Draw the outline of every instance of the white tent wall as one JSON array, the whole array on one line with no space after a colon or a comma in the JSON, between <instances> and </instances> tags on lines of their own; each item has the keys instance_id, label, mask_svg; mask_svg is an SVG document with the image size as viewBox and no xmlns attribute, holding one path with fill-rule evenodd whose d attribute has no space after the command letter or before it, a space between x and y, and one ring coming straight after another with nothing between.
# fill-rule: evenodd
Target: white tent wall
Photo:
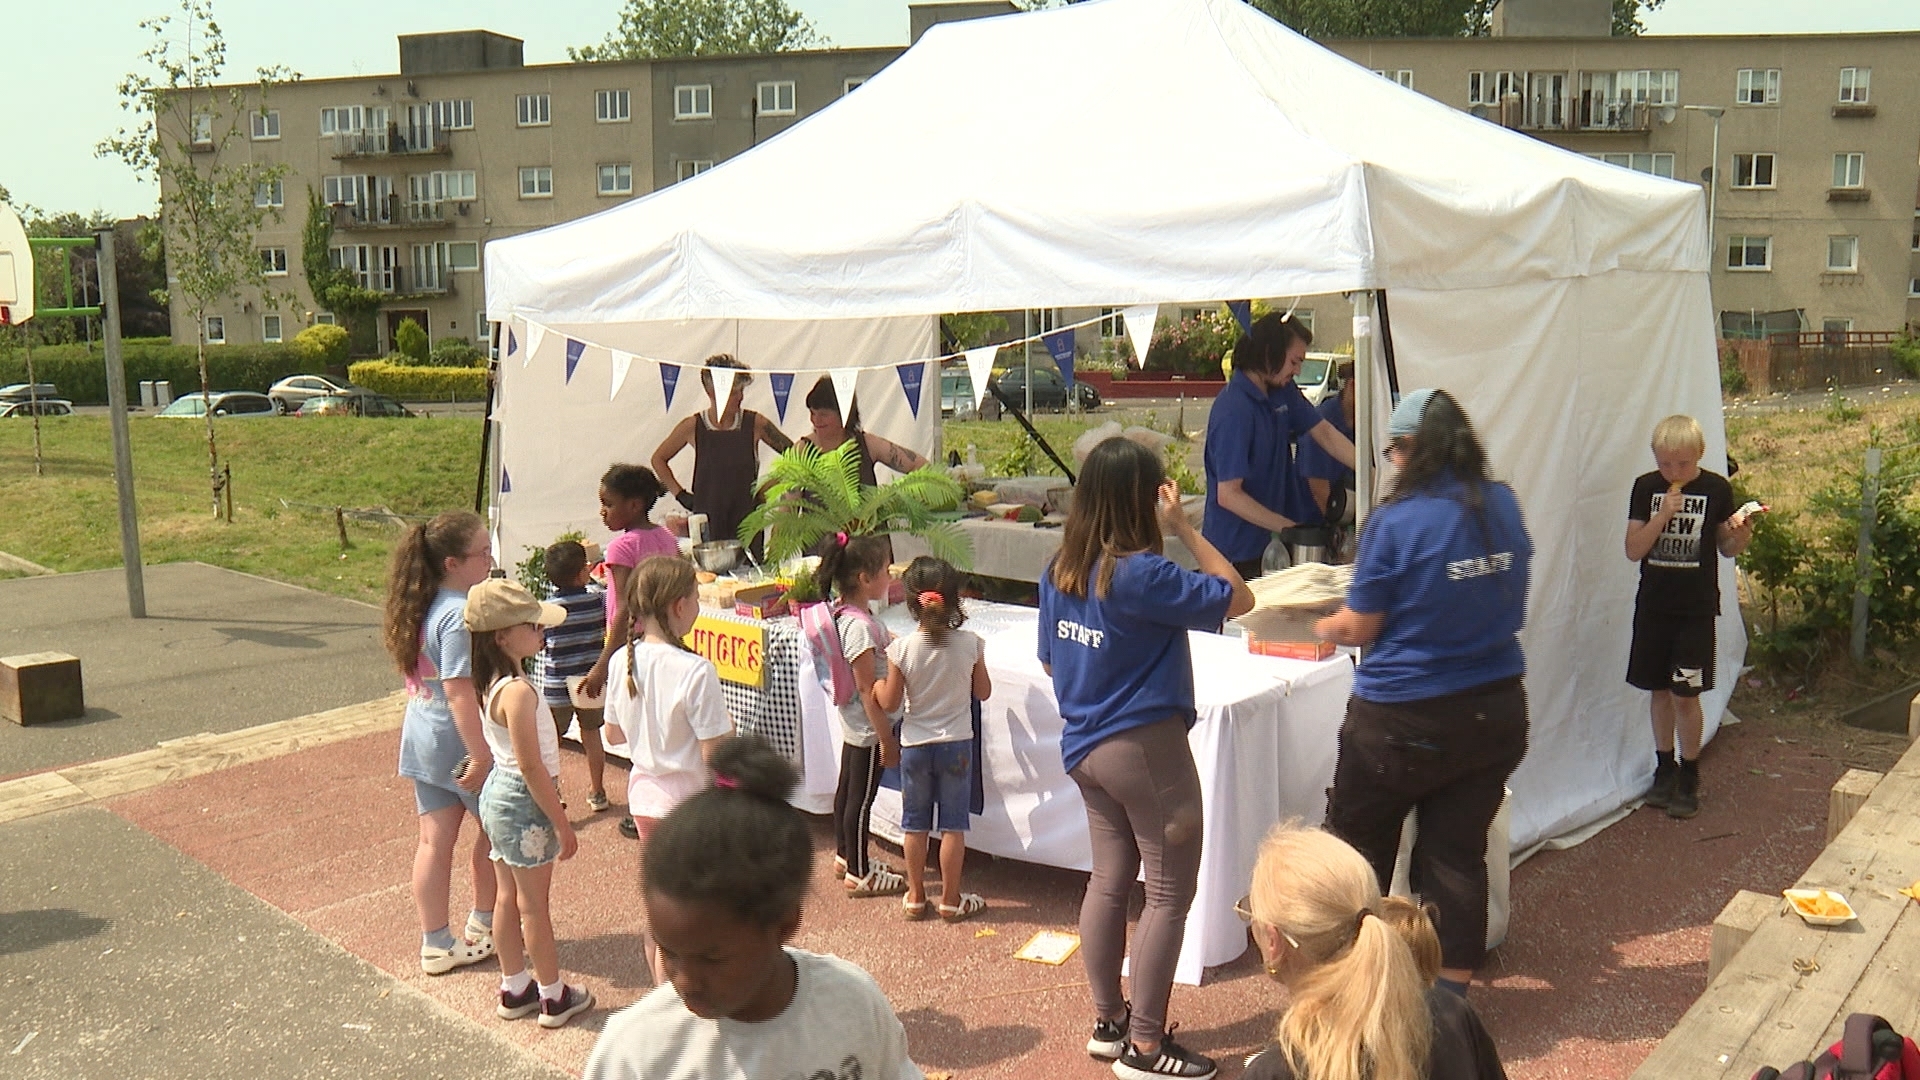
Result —
<instances>
[{"instance_id":1,"label":"white tent wall","mask_svg":"<svg viewBox=\"0 0 1920 1080\"><path fill-rule=\"evenodd\" d=\"M675 422L708 406L699 373L704 358L715 353L732 353L755 372L742 406L780 420L767 371L797 371L781 430L796 439L811 430L804 400L817 378L835 368L891 364L929 357L937 351L937 320L928 317L789 322L719 320L616 324L550 325L536 354L524 359L519 352L502 359L495 416L500 422L500 467L510 486L503 493L496 474L496 549L503 563L520 561L529 547L543 547L572 529L604 544L610 535L598 521L598 479L613 462L646 464ZM940 446L939 364L927 363L918 416L913 415L894 367L861 371L855 394L864 428L934 458ZM638 354L616 396L611 396L613 348ZM682 365L671 407L666 404L659 365L653 359ZM567 338L588 343L570 380L565 376ZM689 449L670 463L682 483L691 483L693 455ZM528 349L528 326L517 320L511 325L520 350Z\"/></svg>"},{"instance_id":2,"label":"white tent wall","mask_svg":"<svg viewBox=\"0 0 1920 1080\"><path fill-rule=\"evenodd\" d=\"M1493 474L1516 487L1536 550L1524 644L1532 728L1529 753L1513 781L1512 845L1515 851L1602 816L1639 791L1652 773L1648 695L1624 684L1637 572L1622 550L1632 478L1653 468L1650 435L1657 420L1680 411L1699 418L1710 447L1705 466L1724 472L1724 439L1706 273L1653 273L1619 270L1593 276L1471 290L1394 289L1388 293L1399 386L1442 386L1462 402L1487 448ZM1723 572L1717 688L1705 702L1709 735L1716 728L1746 649L1729 565Z\"/></svg>"}]
</instances>

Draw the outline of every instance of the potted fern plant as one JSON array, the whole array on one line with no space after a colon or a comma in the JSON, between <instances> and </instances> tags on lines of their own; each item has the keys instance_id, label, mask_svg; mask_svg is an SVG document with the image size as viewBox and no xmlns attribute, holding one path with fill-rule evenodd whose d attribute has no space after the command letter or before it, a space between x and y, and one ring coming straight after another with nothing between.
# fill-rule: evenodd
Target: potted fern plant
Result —
<instances>
[{"instance_id":1,"label":"potted fern plant","mask_svg":"<svg viewBox=\"0 0 1920 1080\"><path fill-rule=\"evenodd\" d=\"M853 536L899 530L921 538L931 553L965 570L972 566L971 539L941 513L957 507L965 494L960 484L939 467L931 464L886 484L875 486L860 483L858 450L851 440L825 453L798 444L776 457L763 482L763 502L742 523L740 534L746 539L765 529L768 533L766 552L770 562L777 563L808 553L822 538L841 531Z\"/></svg>"}]
</instances>

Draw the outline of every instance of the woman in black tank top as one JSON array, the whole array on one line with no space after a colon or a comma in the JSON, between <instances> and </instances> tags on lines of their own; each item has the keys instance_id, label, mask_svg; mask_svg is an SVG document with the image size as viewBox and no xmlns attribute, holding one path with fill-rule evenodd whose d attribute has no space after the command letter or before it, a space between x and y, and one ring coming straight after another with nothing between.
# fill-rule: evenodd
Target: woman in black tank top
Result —
<instances>
[{"instance_id":1,"label":"woman in black tank top","mask_svg":"<svg viewBox=\"0 0 1920 1080\"><path fill-rule=\"evenodd\" d=\"M917 453L861 428L857 402L844 416L830 376L821 376L805 398L813 431L799 442L823 452L831 451L850 439L854 440L860 457L859 476L862 484L873 486L878 484L875 467L878 462L903 475L926 465L928 460Z\"/></svg>"},{"instance_id":2,"label":"woman in black tank top","mask_svg":"<svg viewBox=\"0 0 1920 1080\"><path fill-rule=\"evenodd\" d=\"M656 476L689 511L708 515L708 539L736 539L741 523L758 504L758 449L762 443L779 453L793 445L774 423L755 411L741 409L741 401L752 376L732 356L721 354L708 358L700 374L710 407L679 422L655 451L651 463ZM696 452L691 487L684 486L672 471L669 461L690 445ZM738 371L724 407L715 400L712 368L730 368Z\"/></svg>"}]
</instances>

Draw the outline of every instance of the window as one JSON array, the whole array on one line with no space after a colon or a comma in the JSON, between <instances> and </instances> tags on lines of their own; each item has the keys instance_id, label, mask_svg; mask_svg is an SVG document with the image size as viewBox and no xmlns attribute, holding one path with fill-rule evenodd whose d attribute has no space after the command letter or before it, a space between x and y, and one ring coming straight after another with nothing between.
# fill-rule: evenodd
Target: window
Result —
<instances>
[{"instance_id":1,"label":"window","mask_svg":"<svg viewBox=\"0 0 1920 1080\"><path fill-rule=\"evenodd\" d=\"M263 314L262 319L262 341L267 342L282 342L282 316L278 314Z\"/></svg>"},{"instance_id":2,"label":"window","mask_svg":"<svg viewBox=\"0 0 1920 1080\"><path fill-rule=\"evenodd\" d=\"M1829 236L1826 271L1851 273L1858 271L1858 238L1854 236Z\"/></svg>"},{"instance_id":3,"label":"window","mask_svg":"<svg viewBox=\"0 0 1920 1080\"><path fill-rule=\"evenodd\" d=\"M283 247L270 247L259 249L262 267L262 273L267 276L285 276L288 272L287 250Z\"/></svg>"},{"instance_id":4,"label":"window","mask_svg":"<svg viewBox=\"0 0 1920 1080\"><path fill-rule=\"evenodd\" d=\"M685 180L711 169L713 165L712 160L680 160L678 164L678 180Z\"/></svg>"},{"instance_id":5,"label":"window","mask_svg":"<svg viewBox=\"0 0 1920 1080\"><path fill-rule=\"evenodd\" d=\"M1853 331L1853 319L1847 318L1828 317L1823 320L1822 331L1826 334L1847 334Z\"/></svg>"},{"instance_id":6,"label":"window","mask_svg":"<svg viewBox=\"0 0 1920 1080\"><path fill-rule=\"evenodd\" d=\"M1735 103L1746 105L1776 104L1780 101L1781 69L1741 69L1737 72Z\"/></svg>"},{"instance_id":7,"label":"window","mask_svg":"<svg viewBox=\"0 0 1920 1080\"><path fill-rule=\"evenodd\" d=\"M213 131L213 116L208 113L195 113L192 118L192 132L191 143L196 148L211 148L214 142Z\"/></svg>"},{"instance_id":8,"label":"window","mask_svg":"<svg viewBox=\"0 0 1920 1080\"><path fill-rule=\"evenodd\" d=\"M1869 94L1871 69L1849 67L1840 69L1839 102L1850 104L1866 104L1869 100Z\"/></svg>"},{"instance_id":9,"label":"window","mask_svg":"<svg viewBox=\"0 0 1920 1080\"><path fill-rule=\"evenodd\" d=\"M596 91L596 120L601 123L626 122L631 120L630 103L630 91L625 89Z\"/></svg>"},{"instance_id":10,"label":"window","mask_svg":"<svg viewBox=\"0 0 1920 1080\"><path fill-rule=\"evenodd\" d=\"M519 170L520 198L547 198L553 196L552 167L523 167Z\"/></svg>"},{"instance_id":11,"label":"window","mask_svg":"<svg viewBox=\"0 0 1920 1080\"><path fill-rule=\"evenodd\" d=\"M1916 209L1911 245L1911 250L1915 252L1920 252L1920 209Z\"/></svg>"},{"instance_id":12,"label":"window","mask_svg":"<svg viewBox=\"0 0 1920 1080\"><path fill-rule=\"evenodd\" d=\"M1099 331L1102 339L1116 339L1124 337L1126 333L1124 316L1119 308L1101 308L1100 313Z\"/></svg>"},{"instance_id":13,"label":"window","mask_svg":"<svg viewBox=\"0 0 1920 1080\"><path fill-rule=\"evenodd\" d=\"M776 82L762 82L757 85L758 105L758 116L787 116L795 114L795 83L791 81L780 81Z\"/></svg>"},{"instance_id":14,"label":"window","mask_svg":"<svg viewBox=\"0 0 1920 1080\"><path fill-rule=\"evenodd\" d=\"M435 126L442 130L462 130L474 128L472 99L438 101L433 104L433 118Z\"/></svg>"},{"instance_id":15,"label":"window","mask_svg":"<svg viewBox=\"0 0 1920 1080\"><path fill-rule=\"evenodd\" d=\"M206 330L205 337L208 344L225 344L224 321L223 316L209 316L206 320Z\"/></svg>"},{"instance_id":16,"label":"window","mask_svg":"<svg viewBox=\"0 0 1920 1080\"><path fill-rule=\"evenodd\" d=\"M479 242L468 242L450 242L445 245L447 252L443 262L449 269L457 271L477 270L479 266Z\"/></svg>"},{"instance_id":17,"label":"window","mask_svg":"<svg viewBox=\"0 0 1920 1080\"><path fill-rule=\"evenodd\" d=\"M1863 153L1838 153L1834 155L1832 184L1833 188L1858 188L1863 186Z\"/></svg>"},{"instance_id":18,"label":"window","mask_svg":"<svg viewBox=\"0 0 1920 1080\"><path fill-rule=\"evenodd\" d=\"M278 179L257 184L254 201L255 206L261 208L280 208L284 206L284 181Z\"/></svg>"},{"instance_id":19,"label":"window","mask_svg":"<svg viewBox=\"0 0 1920 1080\"><path fill-rule=\"evenodd\" d=\"M330 205L362 205L365 201L365 176L346 175L344 176L327 176L323 178L323 201Z\"/></svg>"},{"instance_id":20,"label":"window","mask_svg":"<svg viewBox=\"0 0 1920 1080\"><path fill-rule=\"evenodd\" d=\"M443 277L445 266L446 245L442 243L412 244L413 288L418 291L440 291L445 288Z\"/></svg>"},{"instance_id":21,"label":"window","mask_svg":"<svg viewBox=\"0 0 1920 1080\"><path fill-rule=\"evenodd\" d=\"M1920 277L1910 279L1909 297L1920 297Z\"/></svg>"},{"instance_id":22,"label":"window","mask_svg":"<svg viewBox=\"0 0 1920 1080\"><path fill-rule=\"evenodd\" d=\"M251 114L252 139L256 141L267 141L280 139L280 113L276 110L256 111Z\"/></svg>"},{"instance_id":23,"label":"window","mask_svg":"<svg viewBox=\"0 0 1920 1080\"><path fill-rule=\"evenodd\" d=\"M1373 73L1389 81L1395 82L1401 86L1411 89L1413 84L1413 73L1411 69L1372 69Z\"/></svg>"},{"instance_id":24,"label":"window","mask_svg":"<svg viewBox=\"0 0 1920 1080\"><path fill-rule=\"evenodd\" d=\"M1621 104L1643 104L1655 106L1677 105L1679 97L1678 88L1679 70L1635 70L1612 73L1611 99ZM1603 77L1607 73L1596 73Z\"/></svg>"},{"instance_id":25,"label":"window","mask_svg":"<svg viewBox=\"0 0 1920 1080\"><path fill-rule=\"evenodd\" d=\"M366 129L366 110L363 106L323 107L320 114L321 135L329 135L360 132Z\"/></svg>"},{"instance_id":26,"label":"window","mask_svg":"<svg viewBox=\"0 0 1920 1080\"><path fill-rule=\"evenodd\" d=\"M707 119L712 118L712 88L710 84L676 86L674 92L674 120Z\"/></svg>"},{"instance_id":27,"label":"window","mask_svg":"<svg viewBox=\"0 0 1920 1080\"><path fill-rule=\"evenodd\" d=\"M598 190L600 195L621 195L632 194L633 188L631 164L601 164L598 169Z\"/></svg>"},{"instance_id":28,"label":"window","mask_svg":"<svg viewBox=\"0 0 1920 1080\"><path fill-rule=\"evenodd\" d=\"M843 96L850 93L855 89L864 84L868 76L857 76L847 78L843 80Z\"/></svg>"},{"instance_id":29,"label":"window","mask_svg":"<svg viewBox=\"0 0 1920 1080\"><path fill-rule=\"evenodd\" d=\"M517 126L545 126L551 124L551 107L550 94L520 94L517 99Z\"/></svg>"},{"instance_id":30,"label":"window","mask_svg":"<svg viewBox=\"0 0 1920 1080\"><path fill-rule=\"evenodd\" d=\"M1762 271L1771 269L1771 237L1734 235L1729 237L1727 269L1732 270Z\"/></svg>"},{"instance_id":31,"label":"window","mask_svg":"<svg viewBox=\"0 0 1920 1080\"><path fill-rule=\"evenodd\" d=\"M1671 179L1673 175L1675 157L1673 153L1661 152L1643 153L1601 153L1588 155L1606 163L1640 172Z\"/></svg>"},{"instance_id":32,"label":"window","mask_svg":"<svg viewBox=\"0 0 1920 1080\"><path fill-rule=\"evenodd\" d=\"M356 283L362 287L385 292L395 292L397 272L400 265L400 249L396 246L349 245L329 248L329 261L332 266L347 270L355 275Z\"/></svg>"},{"instance_id":33,"label":"window","mask_svg":"<svg viewBox=\"0 0 1920 1080\"><path fill-rule=\"evenodd\" d=\"M1775 186L1775 153L1754 153L1750 154L1734 154L1733 159L1733 170L1732 187L1737 188L1771 188Z\"/></svg>"},{"instance_id":34,"label":"window","mask_svg":"<svg viewBox=\"0 0 1920 1080\"><path fill-rule=\"evenodd\" d=\"M326 311L316 312L314 319L316 325L334 325L338 322L333 312Z\"/></svg>"},{"instance_id":35,"label":"window","mask_svg":"<svg viewBox=\"0 0 1920 1080\"><path fill-rule=\"evenodd\" d=\"M448 200L459 201L469 201L477 198L477 184L475 170L449 170L409 176L409 199L415 203L437 203Z\"/></svg>"}]
</instances>

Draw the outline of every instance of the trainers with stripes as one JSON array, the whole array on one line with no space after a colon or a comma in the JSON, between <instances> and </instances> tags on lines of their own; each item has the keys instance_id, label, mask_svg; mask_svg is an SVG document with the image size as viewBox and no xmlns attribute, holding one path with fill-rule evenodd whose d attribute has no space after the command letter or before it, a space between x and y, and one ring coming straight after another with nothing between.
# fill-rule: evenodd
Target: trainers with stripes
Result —
<instances>
[{"instance_id":1,"label":"trainers with stripes","mask_svg":"<svg viewBox=\"0 0 1920 1080\"><path fill-rule=\"evenodd\" d=\"M1117 1020L1097 1019L1093 1026L1092 1034L1087 1044L1087 1053L1095 1059L1111 1062L1120 1058L1128 1048L1128 1033L1131 1016L1130 1008Z\"/></svg>"},{"instance_id":2,"label":"trainers with stripes","mask_svg":"<svg viewBox=\"0 0 1920 1080\"><path fill-rule=\"evenodd\" d=\"M1114 1074L1122 1080L1163 1080L1167 1078L1182 1078L1186 1080L1209 1080L1217 1074L1217 1065L1212 1059L1179 1046L1173 1038L1174 1025L1170 1025L1157 1051L1150 1055L1142 1053L1130 1041L1112 1067Z\"/></svg>"}]
</instances>

